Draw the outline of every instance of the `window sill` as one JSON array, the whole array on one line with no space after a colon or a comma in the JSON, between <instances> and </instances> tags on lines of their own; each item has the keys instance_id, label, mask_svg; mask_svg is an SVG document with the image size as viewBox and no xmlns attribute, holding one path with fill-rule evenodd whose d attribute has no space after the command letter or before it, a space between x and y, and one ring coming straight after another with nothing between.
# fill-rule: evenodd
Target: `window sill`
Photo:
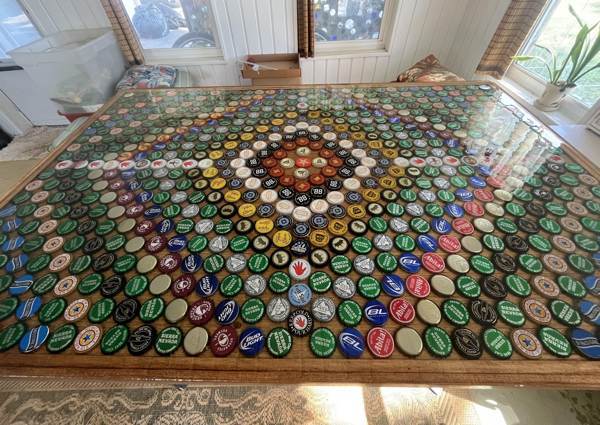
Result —
<instances>
[{"instance_id":1,"label":"window sill","mask_svg":"<svg viewBox=\"0 0 600 425\"><path fill-rule=\"evenodd\" d=\"M223 64L225 61L221 49L146 49L144 52L145 63L152 65L157 65L164 64L176 66L188 66L214 64Z\"/></svg>"},{"instance_id":2,"label":"window sill","mask_svg":"<svg viewBox=\"0 0 600 425\"><path fill-rule=\"evenodd\" d=\"M345 49L334 50L327 48L329 49L318 51L320 50L316 50L313 59L328 59L337 58L341 59L345 58L364 57L373 57L388 56L390 55L389 51L384 48L372 49Z\"/></svg>"},{"instance_id":3,"label":"window sill","mask_svg":"<svg viewBox=\"0 0 600 425\"><path fill-rule=\"evenodd\" d=\"M524 88L510 78L505 77L501 80L494 80L494 82L520 103L533 115L543 123L548 126L559 125L569 125L578 124L578 119L564 112L564 107L552 112L543 111L534 106L534 102L537 96Z\"/></svg>"}]
</instances>

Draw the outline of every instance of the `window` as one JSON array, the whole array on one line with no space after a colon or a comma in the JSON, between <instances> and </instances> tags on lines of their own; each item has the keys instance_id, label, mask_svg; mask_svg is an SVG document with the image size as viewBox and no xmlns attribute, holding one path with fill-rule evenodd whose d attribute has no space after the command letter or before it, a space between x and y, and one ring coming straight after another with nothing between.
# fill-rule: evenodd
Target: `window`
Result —
<instances>
[{"instance_id":1,"label":"window","mask_svg":"<svg viewBox=\"0 0 600 425\"><path fill-rule=\"evenodd\" d=\"M385 33L390 15L391 1L379 0L314 0L314 14L315 40L318 50L338 50L342 48L354 49L358 48L365 49L383 49L385 45Z\"/></svg>"},{"instance_id":2,"label":"window","mask_svg":"<svg viewBox=\"0 0 600 425\"><path fill-rule=\"evenodd\" d=\"M40 39L40 35L19 4L17 0L2 0L0 3L0 62L11 62L7 52Z\"/></svg>"},{"instance_id":3,"label":"window","mask_svg":"<svg viewBox=\"0 0 600 425\"><path fill-rule=\"evenodd\" d=\"M555 53L560 64L567 55L578 31L579 27L573 16L569 13L568 6L572 4L576 12L587 24L592 25L600 20L600 0L579 0L575 2L571 0L552 0L520 54L538 56L548 60L550 57L549 53L535 44L542 45ZM589 108L594 105L600 97L600 68L589 73L581 79L571 93L575 99ZM528 61L521 62L517 64L536 77L547 80L547 72L541 61L535 59ZM571 68L567 67L567 71Z\"/></svg>"},{"instance_id":4,"label":"window","mask_svg":"<svg viewBox=\"0 0 600 425\"><path fill-rule=\"evenodd\" d=\"M130 19L147 58L154 59L173 57L173 53L167 50L172 49L190 49L190 53L197 57L199 52L204 52L204 56L216 56L220 54L217 34L214 28L214 21L210 5L210 0L121 0ZM183 52L178 50L177 57L186 56Z\"/></svg>"}]
</instances>

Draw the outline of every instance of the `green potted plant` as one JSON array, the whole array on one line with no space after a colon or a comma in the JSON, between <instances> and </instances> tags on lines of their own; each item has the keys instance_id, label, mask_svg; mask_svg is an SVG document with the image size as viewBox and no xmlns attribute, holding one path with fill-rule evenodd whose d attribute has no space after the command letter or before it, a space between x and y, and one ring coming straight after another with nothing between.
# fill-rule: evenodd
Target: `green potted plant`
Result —
<instances>
[{"instance_id":1,"label":"green potted plant","mask_svg":"<svg viewBox=\"0 0 600 425\"><path fill-rule=\"evenodd\" d=\"M538 56L524 55L514 56L514 61L526 61L537 59L543 63L548 73L548 79L543 93L535 102L536 107L545 111L552 111L558 109L562 101L582 77L600 67L600 61L593 62L600 51L600 30L594 38L593 33L599 23L597 23L590 27L581 20L570 4L569 11L576 20L580 29L567 56L561 62L551 50L546 47L536 44L536 46L549 54L550 61Z\"/></svg>"}]
</instances>

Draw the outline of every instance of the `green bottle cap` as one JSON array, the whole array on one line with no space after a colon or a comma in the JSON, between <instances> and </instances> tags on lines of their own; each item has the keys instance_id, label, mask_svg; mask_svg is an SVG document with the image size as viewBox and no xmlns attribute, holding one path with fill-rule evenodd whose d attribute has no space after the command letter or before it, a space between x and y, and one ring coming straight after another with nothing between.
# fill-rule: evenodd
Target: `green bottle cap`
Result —
<instances>
[{"instance_id":1,"label":"green bottle cap","mask_svg":"<svg viewBox=\"0 0 600 425\"><path fill-rule=\"evenodd\" d=\"M12 297L0 300L0 320L3 320L14 313L19 303L19 299L16 297Z\"/></svg>"},{"instance_id":2,"label":"green bottle cap","mask_svg":"<svg viewBox=\"0 0 600 425\"><path fill-rule=\"evenodd\" d=\"M38 315L40 322L46 324L50 323L62 316L67 306L67 301L63 298L55 298L50 301L42 306Z\"/></svg>"},{"instance_id":3,"label":"green bottle cap","mask_svg":"<svg viewBox=\"0 0 600 425\"><path fill-rule=\"evenodd\" d=\"M319 293L323 293L327 291L331 288L332 283L332 279L327 273L320 271L313 273L309 276L309 285L314 292Z\"/></svg>"},{"instance_id":4,"label":"green bottle cap","mask_svg":"<svg viewBox=\"0 0 600 425\"><path fill-rule=\"evenodd\" d=\"M273 356L278 357L285 357L290 351L292 347L292 337L290 333L287 329L281 327L277 327L272 329L269 333L267 337L267 347L269 351Z\"/></svg>"},{"instance_id":5,"label":"green bottle cap","mask_svg":"<svg viewBox=\"0 0 600 425\"><path fill-rule=\"evenodd\" d=\"M449 356L452 351L452 344L451 339L447 332L443 329L439 327L435 326L430 326L425 330L424 335L424 339L426 347L431 354L435 356L444 358Z\"/></svg>"},{"instance_id":6,"label":"green bottle cap","mask_svg":"<svg viewBox=\"0 0 600 425\"><path fill-rule=\"evenodd\" d=\"M583 298L587 293L585 285L581 282L577 280L570 276L564 275L558 276L557 282L563 292L572 297L577 298Z\"/></svg>"},{"instance_id":7,"label":"green bottle cap","mask_svg":"<svg viewBox=\"0 0 600 425\"><path fill-rule=\"evenodd\" d=\"M471 277L467 275L463 275L458 277L456 281L456 285L458 292L462 295L467 298L478 298L481 293L481 289L479 283Z\"/></svg>"},{"instance_id":8,"label":"green bottle cap","mask_svg":"<svg viewBox=\"0 0 600 425\"><path fill-rule=\"evenodd\" d=\"M240 316L246 323L251 324L258 323L263 317L265 313L265 305L263 301L259 298L248 298L242 305L240 309Z\"/></svg>"},{"instance_id":9,"label":"green bottle cap","mask_svg":"<svg viewBox=\"0 0 600 425\"><path fill-rule=\"evenodd\" d=\"M219 289L222 295L226 297L233 297L237 295L241 291L243 287L243 282L242 278L238 275L228 275L223 278L220 284Z\"/></svg>"},{"instance_id":10,"label":"green bottle cap","mask_svg":"<svg viewBox=\"0 0 600 425\"><path fill-rule=\"evenodd\" d=\"M530 273L534 274L541 273L543 269L543 265L539 258L529 254L523 254L518 257L519 263L524 270Z\"/></svg>"},{"instance_id":11,"label":"green bottle cap","mask_svg":"<svg viewBox=\"0 0 600 425\"><path fill-rule=\"evenodd\" d=\"M343 255L336 255L331 259L330 263L330 267L333 272L339 275L344 275L349 273L352 269L352 264L351 260L347 257Z\"/></svg>"},{"instance_id":12,"label":"green bottle cap","mask_svg":"<svg viewBox=\"0 0 600 425\"><path fill-rule=\"evenodd\" d=\"M509 338L504 335L501 331L497 329L492 327L487 329L483 333L483 338L484 345L490 354L499 359L509 359L512 355L513 350Z\"/></svg>"},{"instance_id":13,"label":"green bottle cap","mask_svg":"<svg viewBox=\"0 0 600 425\"><path fill-rule=\"evenodd\" d=\"M140 309L139 315L141 320L145 322L152 322L156 320L161 317L165 309L165 301L159 297L155 297L148 300L143 303Z\"/></svg>"},{"instance_id":14,"label":"green bottle cap","mask_svg":"<svg viewBox=\"0 0 600 425\"><path fill-rule=\"evenodd\" d=\"M391 273L395 271L398 265L397 259L393 255L388 252L381 252L376 257L376 263L378 268L382 271L386 273Z\"/></svg>"},{"instance_id":15,"label":"green bottle cap","mask_svg":"<svg viewBox=\"0 0 600 425\"><path fill-rule=\"evenodd\" d=\"M58 353L62 352L71 346L77 334L77 327L72 324L65 324L56 330L50 337L46 345L47 351L51 353Z\"/></svg>"},{"instance_id":16,"label":"green bottle cap","mask_svg":"<svg viewBox=\"0 0 600 425\"><path fill-rule=\"evenodd\" d=\"M336 340L335 336L331 330L327 328L323 327L324 328L318 328L313 331L311 335L309 344L311 350L315 356L322 358L330 357L335 351L336 347Z\"/></svg>"},{"instance_id":17,"label":"green bottle cap","mask_svg":"<svg viewBox=\"0 0 600 425\"><path fill-rule=\"evenodd\" d=\"M183 332L179 328L174 326L170 326L161 330L158 334L154 345L157 353L164 356L169 355L176 351L181 344L183 337Z\"/></svg>"},{"instance_id":18,"label":"green bottle cap","mask_svg":"<svg viewBox=\"0 0 600 425\"><path fill-rule=\"evenodd\" d=\"M470 319L469 313L467 308L464 304L457 300L453 299L449 299L444 301L442 305L442 311L447 321L456 326L464 326L468 324Z\"/></svg>"},{"instance_id":19,"label":"green bottle cap","mask_svg":"<svg viewBox=\"0 0 600 425\"><path fill-rule=\"evenodd\" d=\"M555 356L565 358L569 357L572 353L572 348L567 338L556 329L549 327L543 327L538 330L538 335L545 349Z\"/></svg>"},{"instance_id":20,"label":"green bottle cap","mask_svg":"<svg viewBox=\"0 0 600 425\"><path fill-rule=\"evenodd\" d=\"M505 278L505 282L510 292L520 297L526 297L530 295L532 290L529 282L522 277L518 275L507 275Z\"/></svg>"},{"instance_id":21,"label":"green bottle cap","mask_svg":"<svg viewBox=\"0 0 600 425\"><path fill-rule=\"evenodd\" d=\"M111 298L102 298L102 299L93 304L88 313L88 320L92 323L99 323L103 322L111 316L116 305L116 302Z\"/></svg>"},{"instance_id":22,"label":"green bottle cap","mask_svg":"<svg viewBox=\"0 0 600 425\"><path fill-rule=\"evenodd\" d=\"M129 335L129 329L124 325L116 325L105 332L103 336L101 341L100 346L102 353L109 355L115 353L124 347L127 342Z\"/></svg>"},{"instance_id":23,"label":"green bottle cap","mask_svg":"<svg viewBox=\"0 0 600 425\"><path fill-rule=\"evenodd\" d=\"M352 300L343 300L338 306L337 310L339 319L344 325L353 327L359 324L362 318L362 310L359 304Z\"/></svg>"},{"instance_id":24,"label":"green bottle cap","mask_svg":"<svg viewBox=\"0 0 600 425\"><path fill-rule=\"evenodd\" d=\"M283 293L287 291L291 285L291 280L290 276L286 273L279 271L277 271L270 276L268 283L270 289L275 293Z\"/></svg>"},{"instance_id":25,"label":"green bottle cap","mask_svg":"<svg viewBox=\"0 0 600 425\"><path fill-rule=\"evenodd\" d=\"M381 292L381 287L379 281L371 276L363 276L358 280L357 287L359 294L368 299L373 299L378 297Z\"/></svg>"},{"instance_id":26,"label":"green bottle cap","mask_svg":"<svg viewBox=\"0 0 600 425\"><path fill-rule=\"evenodd\" d=\"M568 326L577 326L581 324L582 320L581 316L577 310L570 305L564 301L559 299L555 299L550 302L550 309L555 319L561 323Z\"/></svg>"},{"instance_id":27,"label":"green bottle cap","mask_svg":"<svg viewBox=\"0 0 600 425\"><path fill-rule=\"evenodd\" d=\"M136 297L139 295L143 294L146 290L149 284L148 278L144 275L136 275L129 279L126 284L124 290L125 294L130 297Z\"/></svg>"},{"instance_id":28,"label":"green bottle cap","mask_svg":"<svg viewBox=\"0 0 600 425\"><path fill-rule=\"evenodd\" d=\"M500 318L505 322L511 326L516 327L522 326L525 322L525 317L520 308L515 304L509 301L505 300L500 300L496 305L496 310Z\"/></svg>"}]
</instances>

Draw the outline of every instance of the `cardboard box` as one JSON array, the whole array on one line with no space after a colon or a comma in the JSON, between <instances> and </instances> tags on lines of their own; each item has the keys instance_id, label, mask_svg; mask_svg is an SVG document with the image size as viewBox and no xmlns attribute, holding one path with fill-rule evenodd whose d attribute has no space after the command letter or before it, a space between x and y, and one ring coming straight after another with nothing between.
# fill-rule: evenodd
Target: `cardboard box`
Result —
<instances>
[{"instance_id":1,"label":"cardboard box","mask_svg":"<svg viewBox=\"0 0 600 425\"><path fill-rule=\"evenodd\" d=\"M279 79L290 79L299 80L301 76L301 72L299 64L299 59L297 54L266 54L264 55L249 55L244 58L245 61L255 63L260 65L263 64L274 69L262 68L257 71L252 70L252 65L244 64L241 73L244 78L255 80L263 80L267 79L271 80L269 84L297 84L300 82L284 82ZM256 81L255 84L266 85L263 81Z\"/></svg>"}]
</instances>

